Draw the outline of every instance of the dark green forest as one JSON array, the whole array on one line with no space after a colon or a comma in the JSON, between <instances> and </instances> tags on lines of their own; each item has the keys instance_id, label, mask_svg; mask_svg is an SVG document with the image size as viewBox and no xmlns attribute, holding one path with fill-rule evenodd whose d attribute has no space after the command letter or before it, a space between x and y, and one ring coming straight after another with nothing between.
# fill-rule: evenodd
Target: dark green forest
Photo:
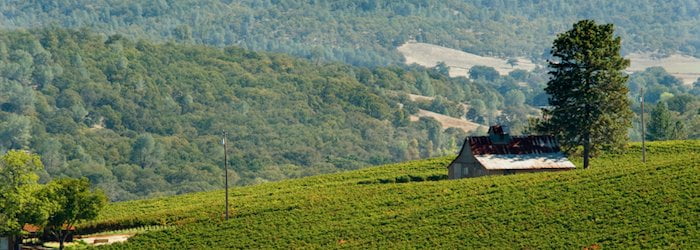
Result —
<instances>
[{"instance_id":1,"label":"dark green forest","mask_svg":"<svg viewBox=\"0 0 700 250\"><path fill-rule=\"evenodd\" d=\"M57 177L87 177L114 200L206 190L218 187L223 182L221 132L228 130L232 181L242 185L358 168L367 165L408 160L452 153L458 149L465 133L454 129L443 130L438 122L428 117L412 123L407 117L422 107L459 117L465 115L465 110L458 108L457 102L476 101L486 103L477 117L493 119L494 110L504 110L503 91L484 79L449 78L439 71L421 68L368 68L298 59L285 55L250 51L235 47L219 48L174 43L156 44L142 40L134 41L115 34L109 37L83 30L41 29L29 31L3 31L0 35L0 150L27 149L40 155L45 166L42 181ZM430 103L412 103L404 93L437 95L441 97ZM515 81L506 76L502 82Z\"/></svg>"},{"instance_id":2,"label":"dark green forest","mask_svg":"<svg viewBox=\"0 0 700 250\"><path fill-rule=\"evenodd\" d=\"M245 0L241 1L219 0L188 0L182 1L162 0L146 1L66 0L58 1L12 0L0 2L0 26L7 28L31 28L49 26L76 28L86 27L107 34L122 34L132 38L145 38L156 41L173 41L220 46L234 45L251 50L281 52L316 60L340 61L356 65L387 65L400 62L402 58L393 48L409 40L431 43L482 55L503 56L526 56L536 60L546 57L554 36L579 19L594 19L601 23L614 23L617 34L623 37L623 53L638 51L652 51L662 53L679 52L700 57L700 5L697 1L671 0L578 1L574 0L487 0L471 1L449 0L340 0Z\"/></svg>"}]
</instances>

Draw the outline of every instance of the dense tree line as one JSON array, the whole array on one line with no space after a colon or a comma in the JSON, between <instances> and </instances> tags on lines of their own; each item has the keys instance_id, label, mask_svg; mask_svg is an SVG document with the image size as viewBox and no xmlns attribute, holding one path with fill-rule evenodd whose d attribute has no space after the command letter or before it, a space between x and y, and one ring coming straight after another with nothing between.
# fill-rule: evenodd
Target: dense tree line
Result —
<instances>
[{"instance_id":1,"label":"dense tree line","mask_svg":"<svg viewBox=\"0 0 700 250\"><path fill-rule=\"evenodd\" d=\"M645 138L653 140L685 139L689 138L696 139L700 138L700 80L692 85L683 84L681 80L674 77L660 67L652 67L631 75L628 84L630 91L629 97L633 102L633 109L636 115L641 113L640 96L643 88L644 94L644 100L647 105L645 112L648 129ZM634 129L631 133L632 140L641 140L641 118L637 115L634 121Z\"/></svg>"},{"instance_id":2,"label":"dense tree line","mask_svg":"<svg viewBox=\"0 0 700 250\"><path fill-rule=\"evenodd\" d=\"M674 0L612 1L599 0L591 1L559 0L544 1L522 0L471 1L449 0L408 0L400 1L378 0L311 0L254 0L232 1L211 0L165 1L117 1L97 0L35 1L3 1L0 5L0 25L6 28L53 26L76 28L84 27L108 34L120 33L133 37L221 46L234 45L253 50L282 52L316 60L341 61L357 65L385 65L400 62L401 57L393 48L407 41L413 40L441 45L483 55L508 56L527 56L537 59L547 55L554 35L568 28L571 23L581 19L594 19L602 23L613 23L618 27L617 34L623 37L623 53L634 51L682 52L700 57L700 4L695 1Z\"/></svg>"},{"instance_id":3,"label":"dense tree line","mask_svg":"<svg viewBox=\"0 0 700 250\"><path fill-rule=\"evenodd\" d=\"M47 28L28 31L3 31L0 35L0 151L27 149L40 155L44 166L40 174L43 182L58 177L86 177L115 200L206 190L219 187L223 180L220 135L223 130L229 131L231 180L241 185L357 168L364 166L447 154L456 151L465 135L464 130L444 129L431 117L410 123L409 118L420 105L407 100L406 93L440 96L427 109L462 117L466 111L458 108L460 103L478 102L484 104L476 115L495 120L498 110L507 110L503 95L515 89L500 88L514 77L504 76L490 81L448 77L444 72L417 67L389 67L369 68L299 59L284 55L249 51L235 47L218 48L174 43L157 44L141 40L134 41L119 35L105 36L93 32Z\"/></svg>"}]
</instances>

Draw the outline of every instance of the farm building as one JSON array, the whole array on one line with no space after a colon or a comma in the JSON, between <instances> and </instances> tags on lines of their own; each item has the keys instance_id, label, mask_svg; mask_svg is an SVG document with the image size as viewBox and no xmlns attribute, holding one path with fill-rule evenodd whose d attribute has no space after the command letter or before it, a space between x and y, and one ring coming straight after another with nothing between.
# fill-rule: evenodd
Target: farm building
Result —
<instances>
[{"instance_id":1,"label":"farm building","mask_svg":"<svg viewBox=\"0 0 700 250\"><path fill-rule=\"evenodd\" d=\"M550 135L511 136L507 127L498 125L489 127L488 136L477 136L467 137L456 159L448 165L448 179L455 179L488 175L500 175L530 172L557 171L574 169L575 167L560 150L557 140Z\"/></svg>"}]
</instances>

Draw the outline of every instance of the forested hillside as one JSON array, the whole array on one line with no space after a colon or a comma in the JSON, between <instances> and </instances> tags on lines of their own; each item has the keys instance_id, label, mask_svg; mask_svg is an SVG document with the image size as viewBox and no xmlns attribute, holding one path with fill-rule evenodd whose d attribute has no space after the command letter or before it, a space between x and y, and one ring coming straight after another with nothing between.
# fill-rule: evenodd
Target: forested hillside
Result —
<instances>
[{"instance_id":1,"label":"forested hillside","mask_svg":"<svg viewBox=\"0 0 700 250\"><path fill-rule=\"evenodd\" d=\"M482 55L542 57L556 34L564 30L579 19L595 19L600 23L615 23L617 33L623 37L623 51L679 52L700 57L700 5L697 1L671 0L580 1L568 0L537 1L531 0L492 0L472 1L450 0L409 0L401 1L379 0L312 0L255 0L229 1L215 0L157 1L95 0L37 1L11 0L0 3L0 26L7 28L53 26L77 28L86 27L108 34L119 33L133 37L221 46L235 45L254 50L277 51L314 59L341 61L357 65L383 65L400 62L401 56L394 50L400 44L412 40L440 45Z\"/></svg>"},{"instance_id":2,"label":"forested hillside","mask_svg":"<svg viewBox=\"0 0 700 250\"><path fill-rule=\"evenodd\" d=\"M366 68L296 59L285 55L253 52L234 47L218 48L173 43L157 44L141 40L135 41L116 35L107 37L93 32L56 29L0 32L0 151L12 149L29 149L39 154L45 165L43 180L58 176L86 177L106 191L114 201L153 195L172 194L213 189L223 183L221 131L229 131L231 180L241 185L357 168L369 165L454 153L465 135L464 131L453 129L443 130L435 120L424 118L416 122L409 122L409 116L422 108L457 117L465 116L465 111L458 102L475 102L480 110L471 112L476 119L496 121L495 110L504 110L503 115L514 113L524 120L524 96L513 109L507 107L503 97L509 90L535 94L515 85L512 77L473 81L463 78L448 78L444 72L419 68ZM418 103L409 101L406 93L441 96L432 102Z\"/></svg>"}]
</instances>

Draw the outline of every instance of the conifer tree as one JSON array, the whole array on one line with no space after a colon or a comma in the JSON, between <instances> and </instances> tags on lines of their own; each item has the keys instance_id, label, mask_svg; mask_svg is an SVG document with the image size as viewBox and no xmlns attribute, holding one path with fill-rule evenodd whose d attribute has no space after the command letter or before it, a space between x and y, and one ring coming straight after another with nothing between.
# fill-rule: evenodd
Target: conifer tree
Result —
<instances>
[{"instance_id":1,"label":"conifer tree","mask_svg":"<svg viewBox=\"0 0 700 250\"><path fill-rule=\"evenodd\" d=\"M588 168L591 151L604 147L611 148L620 148L627 140L627 130L631 125L630 101L627 97L628 90L626 86L627 76L623 71L631 63L620 55L621 37L614 37L614 28L612 24L597 25L593 20L582 20L573 25L572 29L559 35L555 40L551 52L553 59L549 64L551 77L545 90L550 95L549 102L551 108L542 111L547 119L541 124L541 129L557 136L565 149L570 150L576 146L583 146L583 168Z\"/></svg>"}]
</instances>

